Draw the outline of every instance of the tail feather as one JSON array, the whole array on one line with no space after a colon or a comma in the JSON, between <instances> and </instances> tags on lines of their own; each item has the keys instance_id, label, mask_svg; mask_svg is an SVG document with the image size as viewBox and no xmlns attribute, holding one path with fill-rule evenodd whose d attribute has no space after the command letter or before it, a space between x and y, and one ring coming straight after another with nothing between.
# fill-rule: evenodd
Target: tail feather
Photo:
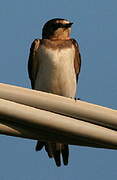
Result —
<instances>
[{"instance_id":1,"label":"tail feather","mask_svg":"<svg viewBox=\"0 0 117 180\"><path fill-rule=\"evenodd\" d=\"M56 143L49 143L48 142L47 146L46 150L47 148L47 152L49 156L49 157L53 157L55 161L55 162L58 167L61 166L60 152L60 144Z\"/></svg>"},{"instance_id":2,"label":"tail feather","mask_svg":"<svg viewBox=\"0 0 117 180\"><path fill-rule=\"evenodd\" d=\"M46 144L45 149L47 153L50 158L54 158L55 162L58 167L61 166L60 152L61 149L60 144L56 143L50 143L50 142Z\"/></svg>"},{"instance_id":3,"label":"tail feather","mask_svg":"<svg viewBox=\"0 0 117 180\"><path fill-rule=\"evenodd\" d=\"M61 150L61 144L57 143L55 144L54 142L53 151L53 156L56 164L59 168L61 165L61 160L60 156Z\"/></svg>"},{"instance_id":4,"label":"tail feather","mask_svg":"<svg viewBox=\"0 0 117 180\"><path fill-rule=\"evenodd\" d=\"M35 151L40 151L45 145L45 149L49 157L50 158L54 158L55 162L58 168L59 167L61 166L61 158L60 154L62 154L62 157L64 165L68 165L69 151L68 145L67 144L53 143L47 142L49 143L41 142L38 141L35 149L37 150Z\"/></svg>"},{"instance_id":5,"label":"tail feather","mask_svg":"<svg viewBox=\"0 0 117 180\"><path fill-rule=\"evenodd\" d=\"M57 166L60 167L61 165L60 152L58 149L57 151L55 151L54 155L54 159Z\"/></svg>"},{"instance_id":6,"label":"tail feather","mask_svg":"<svg viewBox=\"0 0 117 180\"><path fill-rule=\"evenodd\" d=\"M48 142L45 146L45 149L50 159L51 157L52 159L53 155L50 144Z\"/></svg>"},{"instance_id":7,"label":"tail feather","mask_svg":"<svg viewBox=\"0 0 117 180\"><path fill-rule=\"evenodd\" d=\"M69 152L69 148L68 145L64 144L62 146L62 151L61 149L63 161L64 165L68 165Z\"/></svg>"},{"instance_id":8,"label":"tail feather","mask_svg":"<svg viewBox=\"0 0 117 180\"><path fill-rule=\"evenodd\" d=\"M38 141L37 142L35 149L36 151L40 151L45 145L45 142L40 141L42 142Z\"/></svg>"}]
</instances>

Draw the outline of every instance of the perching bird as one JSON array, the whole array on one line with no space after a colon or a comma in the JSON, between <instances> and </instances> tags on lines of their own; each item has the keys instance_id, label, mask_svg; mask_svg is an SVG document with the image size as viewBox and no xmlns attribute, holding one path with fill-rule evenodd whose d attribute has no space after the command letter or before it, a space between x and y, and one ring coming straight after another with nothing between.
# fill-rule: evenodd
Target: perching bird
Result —
<instances>
[{"instance_id":1,"label":"perching bird","mask_svg":"<svg viewBox=\"0 0 117 180\"><path fill-rule=\"evenodd\" d=\"M81 62L81 58L78 44L75 39L71 39L70 37L71 27L73 23L67 20L58 18L54 18L56 19L49 20L44 26L42 30L42 39L35 39L31 45L28 66L29 77L31 81L32 90L33 89L46 92L55 94L66 97L73 98L75 97L77 83L78 81L78 76L80 72ZM68 165L69 151L68 144L64 144L47 142L39 142L38 140L36 147L36 151L41 150L45 145L45 148L47 152L49 157L53 157L58 167L61 165L61 161L60 156L62 154L63 161L64 165Z\"/></svg>"}]
</instances>

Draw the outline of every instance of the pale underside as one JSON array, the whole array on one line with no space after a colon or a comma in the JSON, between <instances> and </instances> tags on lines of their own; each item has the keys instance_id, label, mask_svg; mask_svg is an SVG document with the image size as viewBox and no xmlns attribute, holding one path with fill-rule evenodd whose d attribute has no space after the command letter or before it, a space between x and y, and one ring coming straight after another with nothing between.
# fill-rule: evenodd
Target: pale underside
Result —
<instances>
[{"instance_id":1,"label":"pale underside","mask_svg":"<svg viewBox=\"0 0 117 180\"><path fill-rule=\"evenodd\" d=\"M52 93L63 96L69 97L73 97L75 96L76 88L76 76L74 66L74 62L75 50L73 45L72 48L58 49L52 50L54 49L48 48L46 48L43 44L39 49L38 54L36 57L39 62L38 64L39 64L36 78L35 82L34 89L47 92Z\"/></svg>"}]
</instances>

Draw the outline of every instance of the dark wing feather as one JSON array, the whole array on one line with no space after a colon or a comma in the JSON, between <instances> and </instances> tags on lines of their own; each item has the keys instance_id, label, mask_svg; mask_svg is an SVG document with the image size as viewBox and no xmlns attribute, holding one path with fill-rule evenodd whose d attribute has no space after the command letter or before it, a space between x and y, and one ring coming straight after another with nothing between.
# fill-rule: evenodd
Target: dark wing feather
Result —
<instances>
[{"instance_id":1,"label":"dark wing feather","mask_svg":"<svg viewBox=\"0 0 117 180\"><path fill-rule=\"evenodd\" d=\"M33 90L34 88L34 83L36 78L37 72L37 68L39 65L38 58L36 58L38 50L39 50L40 42L40 40L39 39L35 39L32 44L30 50L29 58L28 63L28 69L29 77L31 81L31 85Z\"/></svg>"},{"instance_id":2,"label":"dark wing feather","mask_svg":"<svg viewBox=\"0 0 117 180\"><path fill-rule=\"evenodd\" d=\"M76 79L78 83L78 76L80 72L81 66L81 57L78 43L77 42L75 39L72 39L72 42L75 48L75 52L74 65L76 75Z\"/></svg>"},{"instance_id":3,"label":"dark wing feather","mask_svg":"<svg viewBox=\"0 0 117 180\"><path fill-rule=\"evenodd\" d=\"M31 81L32 90L33 88L34 90L35 80L36 78L39 65L39 61L38 57L37 57L40 45L40 41L42 40L36 39L35 39L31 45L29 57L28 64L28 69L29 77ZM38 141L35 149L36 151L40 151L45 145L46 147L46 143L44 142L43 142Z\"/></svg>"}]
</instances>

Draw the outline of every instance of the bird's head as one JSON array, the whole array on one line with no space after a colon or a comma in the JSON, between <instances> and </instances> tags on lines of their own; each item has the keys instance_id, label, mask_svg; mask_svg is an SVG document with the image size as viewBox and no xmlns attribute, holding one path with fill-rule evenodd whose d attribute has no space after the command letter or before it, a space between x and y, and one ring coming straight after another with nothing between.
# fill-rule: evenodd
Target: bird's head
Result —
<instances>
[{"instance_id":1,"label":"bird's head","mask_svg":"<svg viewBox=\"0 0 117 180\"><path fill-rule=\"evenodd\" d=\"M70 37L71 27L73 23L72 23L69 21L64 19L56 18L51 20L50 20L44 24L46 25L43 26L42 33L42 38L44 39L59 40L66 40L70 39Z\"/></svg>"}]
</instances>

